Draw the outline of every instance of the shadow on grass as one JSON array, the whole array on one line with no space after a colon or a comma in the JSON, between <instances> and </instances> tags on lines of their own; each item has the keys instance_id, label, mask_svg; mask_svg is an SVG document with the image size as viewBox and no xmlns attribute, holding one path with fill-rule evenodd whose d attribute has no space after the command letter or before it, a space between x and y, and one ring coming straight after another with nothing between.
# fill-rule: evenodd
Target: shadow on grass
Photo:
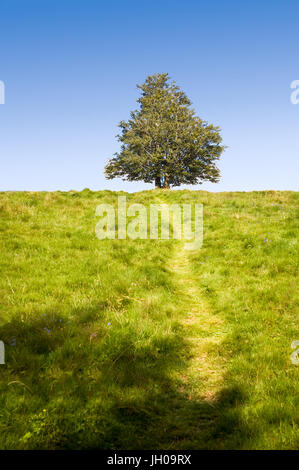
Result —
<instances>
[{"instance_id":1,"label":"shadow on grass","mask_svg":"<svg viewBox=\"0 0 299 470\"><path fill-rule=\"evenodd\" d=\"M239 387L230 387L223 389L216 399L210 402L203 398L196 400L189 399L188 385L182 383L179 378L187 366L188 356L188 347L180 330L175 330L165 337L148 338L137 347L138 336L136 331L124 328L113 334L105 329L93 338L91 325L75 320L66 322L59 316L48 313L26 322L15 320L0 327L0 337L6 344L7 362L0 370L1 448L61 449L202 449L245 448L251 432L240 419L240 411L246 400L246 393ZM81 313L85 319L92 315L93 309L87 309Z\"/></svg>"}]
</instances>

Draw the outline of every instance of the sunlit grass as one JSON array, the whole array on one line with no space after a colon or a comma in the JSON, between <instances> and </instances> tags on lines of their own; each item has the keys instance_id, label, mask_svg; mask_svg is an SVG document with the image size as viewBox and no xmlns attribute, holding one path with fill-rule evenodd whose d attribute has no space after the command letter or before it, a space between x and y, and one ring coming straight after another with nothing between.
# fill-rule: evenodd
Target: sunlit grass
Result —
<instances>
[{"instance_id":1,"label":"sunlit grass","mask_svg":"<svg viewBox=\"0 0 299 470\"><path fill-rule=\"evenodd\" d=\"M200 371L189 366L196 349L190 346L184 325L190 302L180 283L180 273L170 269L182 247L178 241L130 240L98 240L95 235L95 209L102 201L117 205L118 192L93 192L86 190L82 192L28 193L0 193L0 243L1 257L0 302L0 338L6 345L6 364L0 367L0 449L107 448L111 449L154 448L298 448L299 398L298 386L299 368L290 362L291 342L299 338L298 307L298 193L284 192L230 193L215 194L199 191L149 191L126 195L128 204L135 202L146 204L161 202L178 203L198 202L204 204L204 243L201 250L189 255L188 276L211 317L211 333L219 337L216 350L206 350L210 363L204 361ZM215 396L210 396L209 368L218 357L223 365L216 373L223 378ZM194 330L199 342L210 330L195 324Z\"/></svg>"}]
</instances>

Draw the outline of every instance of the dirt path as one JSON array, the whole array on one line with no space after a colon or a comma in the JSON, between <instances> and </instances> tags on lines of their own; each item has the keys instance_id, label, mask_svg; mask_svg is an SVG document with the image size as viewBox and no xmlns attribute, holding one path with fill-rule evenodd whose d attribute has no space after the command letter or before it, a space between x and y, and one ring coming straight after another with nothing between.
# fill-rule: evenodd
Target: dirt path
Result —
<instances>
[{"instance_id":1,"label":"dirt path","mask_svg":"<svg viewBox=\"0 0 299 470\"><path fill-rule=\"evenodd\" d=\"M223 375L225 371L225 365L224 360L221 356L219 346L225 335L224 326L220 319L212 313L204 302L202 293L199 286L199 281L192 271L190 259L193 253L183 249L182 244L176 251L175 255L169 264L169 268L173 273L177 280L178 290L180 297L180 305L184 310L184 320L182 320L182 324L185 331L185 338L189 347L188 367L182 378L188 390L190 400L198 400L207 402L212 405L223 384Z\"/></svg>"}]
</instances>

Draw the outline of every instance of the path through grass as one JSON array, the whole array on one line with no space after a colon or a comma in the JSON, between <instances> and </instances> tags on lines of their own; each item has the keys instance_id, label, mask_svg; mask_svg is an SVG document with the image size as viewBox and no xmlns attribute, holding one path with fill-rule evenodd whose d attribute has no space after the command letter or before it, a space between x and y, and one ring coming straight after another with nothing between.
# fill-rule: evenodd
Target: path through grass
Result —
<instances>
[{"instance_id":1,"label":"path through grass","mask_svg":"<svg viewBox=\"0 0 299 470\"><path fill-rule=\"evenodd\" d=\"M225 333L221 319L212 312L205 303L203 293L200 288L198 280L192 271L189 258L193 254L183 248L185 246L181 244L175 252L175 255L170 265L170 269L173 271L178 288L179 296L178 308L182 309L184 313L182 321L184 329L184 336L188 345L188 350L190 355L187 367L184 373L183 379L189 391L189 400L204 400L213 407L216 399L223 385L223 376L225 369L224 359L220 352L221 347L221 343L224 339Z\"/></svg>"}]
</instances>

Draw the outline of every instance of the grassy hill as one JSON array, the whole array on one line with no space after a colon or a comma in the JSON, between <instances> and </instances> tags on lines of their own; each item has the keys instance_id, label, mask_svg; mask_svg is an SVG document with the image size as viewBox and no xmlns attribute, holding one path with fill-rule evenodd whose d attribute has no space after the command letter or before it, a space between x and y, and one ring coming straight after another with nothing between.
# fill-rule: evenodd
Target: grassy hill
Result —
<instances>
[{"instance_id":1,"label":"grassy hill","mask_svg":"<svg viewBox=\"0 0 299 470\"><path fill-rule=\"evenodd\" d=\"M183 250L183 242L171 240L99 240L95 235L95 206L104 202L116 205L119 193L107 191L95 192L85 190L81 192L0 193L0 340L5 341L6 365L0 365L0 449L261 449L299 449L299 367L290 362L291 342L299 340L298 301L298 222L299 192L210 193L199 191L148 191L127 195L127 203L202 203L204 208L204 242L201 250L194 252Z\"/></svg>"}]
</instances>

